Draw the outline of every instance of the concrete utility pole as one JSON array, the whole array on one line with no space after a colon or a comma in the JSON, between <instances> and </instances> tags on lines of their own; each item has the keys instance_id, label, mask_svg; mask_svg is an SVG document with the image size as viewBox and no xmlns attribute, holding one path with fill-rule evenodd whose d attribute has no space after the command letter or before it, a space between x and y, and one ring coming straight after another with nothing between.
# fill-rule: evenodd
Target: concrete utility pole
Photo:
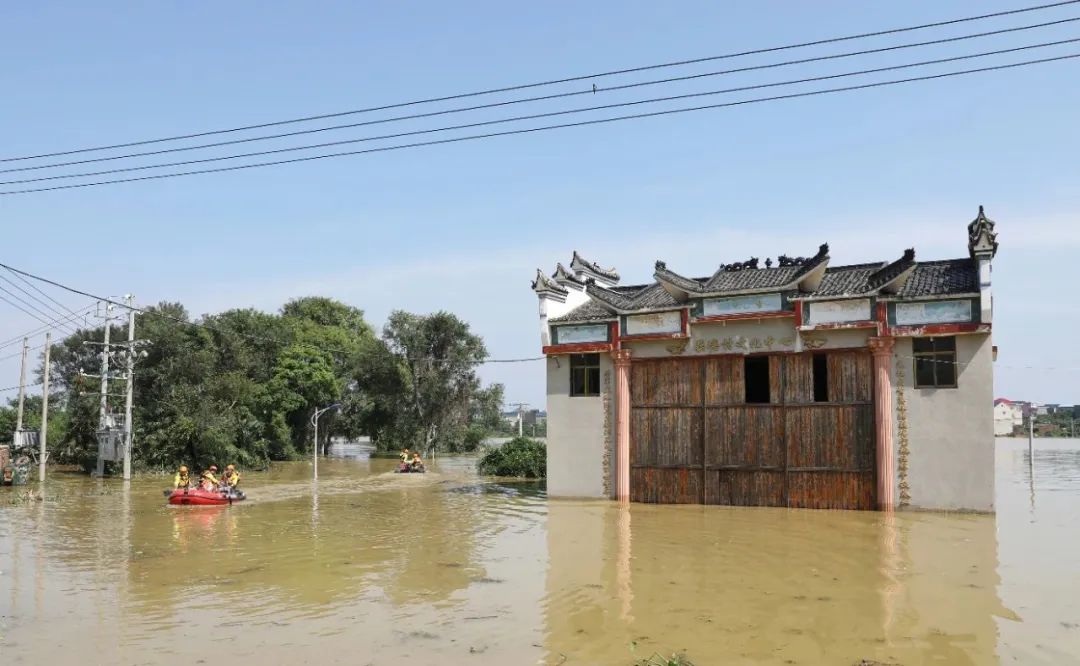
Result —
<instances>
[{"instance_id":1,"label":"concrete utility pole","mask_svg":"<svg viewBox=\"0 0 1080 666\"><path fill-rule=\"evenodd\" d=\"M108 392L108 382L110 347L111 323L110 312L112 308L112 304L105 304L105 323L100 372L101 377L100 388L99 423L99 429L105 430L107 423L107 414L108 406L107 402Z\"/></svg>"},{"instance_id":2,"label":"concrete utility pole","mask_svg":"<svg viewBox=\"0 0 1080 666\"><path fill-rule=\"evenodd\" d=\"M133 394L134 366L136 349L135 344L135 311L132 306L134 297L129 294L126 299L129 311L128 322L128 340L126 362L125 433L123 467L123 480L131 480L133 432L132 416L133 406Z\"/></svg>"},{"instance_id":3,"label":"concrete utility pole","mask_svg":"<svg viewBox=\"0 0 1080 666\"><path fill-rule=\"evenodd\" d=\"M99 422L98 433L98 454L96 472L98 477L104 476L104 455L102 439L108 436L107 428L108 394L108 382L110 347L111 321L111 311L113 307L111 303L105 302L104 307L104 335L101 355L100 388Z\"/></svg>"},{"instance_id":4,"label":"concrete utility pole","mask_svg":"<svg viewBox=\"0 0 1080 666\"><path fill-rule=\"evenodd\" d=\"M523 419L525 407L527 407L529 403L518 402L520 403L511 403L510 406L516 406L518 409L518 437L523 437Z\"/></svg>"},{"instance_id":5,"label":"concrete utility pole","mask_svg":"<svg viewBox=\"0 0 1080 666\"><path fill-rule=\"evenodd\" d=\"M28 349L28 338L24 337L20 370L17 417L16 432L22 431L25 391L25 374Z\"/></svg>"},{"instance_id":6,"label":"concrete utility pole","mask_svg":"<svg viewBox=\"0 0 1080 666\"><path fill-rule=\"evenodd\" d=\"M40 443L39 462L39 482L44 482L45 478L45 471L47 455L47 437L48 415L50 380L50 363L51 341L51 332L47 332L45 342L44 366L43 379L41 426L39 438Z\"/></svg>"},{"instance_id":7,"label":"concrete utility pole","mask_svg":"<svg viewBox=\"0 0 1080 666\"><path fill-rule=\"evenodd\" d=\"M318 481L318 421L322 414L332 409L339 407L340 403L336 403L321 409L316 409L311 418L311 422L314 428L313 457L313 480Z\"/></svg>"}]
</instances>

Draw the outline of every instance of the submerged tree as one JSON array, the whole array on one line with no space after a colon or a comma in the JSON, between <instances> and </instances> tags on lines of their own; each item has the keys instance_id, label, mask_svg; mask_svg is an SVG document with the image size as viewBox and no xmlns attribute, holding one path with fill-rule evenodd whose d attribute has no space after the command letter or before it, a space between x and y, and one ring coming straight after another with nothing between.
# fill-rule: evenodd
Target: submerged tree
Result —
<instances>
[{"instance_id":1,"label":"submerged tree","mask_svg":"<svg viewBox=\"0 0 1080 666\"><path fill-rule=\"evenodd\" d=\"M384 338L390 352L396 357L403 371L404 388L394 422L395 438L426 450L456 450L460 448L469 422L470 406L480 389L480 383L475 371L477 366L488 355L482 339L471 333L467 324L450 313L440 312L425 316L396 311L390 315L384 330Z\"/></svg>"},{"instance_id":2,"label":"submerged tree","mask_svg":"<svg viewBox=\"0 0 1080 666\"><path fill-rule=\"evenodd\" d=\"M482 390L473 370L486 353L482 342L460 319L445 313L423 316L394 312L380 340L357 308L327 298L313 297L290 300L277 315L249 309L235 309L193 321L180 303L162 303L137 316L137 338L151 340L135 371L135 464L152 468L234 462L246 467L262 467L272 460L293 459L310 450L310 417L315 409L340 401L341 409L320 420L320 445L325 451L332 436L370 435L381 449L399 445L456 450L470 446L466 433L470 423L487 425L501 401L501 386ZM92 468L96 459L100 392L99 368L103 327L81 330L52 347L53 396L49 438L54 460ZM123 381L113 379L106 401L110 415L123 414ZM13 430L12 410L0 407L0 430ZM124 366L123 347L114 347L110 375ZM26 425L32 428L41 404L28 401ZM126 340L126 327L115 324L110 334L114 342Z\"/></svg>"}]
</instances>

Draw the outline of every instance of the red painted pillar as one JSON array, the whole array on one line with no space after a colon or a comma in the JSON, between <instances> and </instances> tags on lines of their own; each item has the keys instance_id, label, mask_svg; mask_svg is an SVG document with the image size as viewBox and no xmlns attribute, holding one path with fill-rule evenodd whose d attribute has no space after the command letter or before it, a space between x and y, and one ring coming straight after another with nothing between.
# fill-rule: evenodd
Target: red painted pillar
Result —
<instances>
[{"instance_id":1,"label":"red painted pillar","mask_svg":"<svg viewBox=\"0 0 1080 666\"><path fill-rule=\"evenodd\" d=\"M616 499L621 502L628 502L630 497L630 385L631 351L627 349L619 349L612 352L615 366L616 382L615 392L616 441L616 481L615 485L616 493Z\"/></svg>"},{"instance_id":2,"label":"red painted pillar","mask_svg":"<svg viewBox=\"0 0 1080 666\"><path fill-rule=\"evenodd\" d=\"M868 343L873 359L875 423L876 429L877 489L878 508L883 511L893 511L895 499L895 470L894 465L892 389L890 371L894 341L889 337L870 337Z\"/></svg>"}]
</instances>

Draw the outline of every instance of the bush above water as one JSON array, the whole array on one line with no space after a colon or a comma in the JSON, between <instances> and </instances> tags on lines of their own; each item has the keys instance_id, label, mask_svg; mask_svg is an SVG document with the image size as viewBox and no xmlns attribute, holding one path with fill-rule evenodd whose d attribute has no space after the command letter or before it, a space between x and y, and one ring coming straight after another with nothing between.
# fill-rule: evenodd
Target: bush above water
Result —
<instances>
[{"instance_id":1,"label":"bush above water","mask_svg":"<svg viewBox=\"0 0 1080 666\"><path fill-rule=\"evenodd\" d=\"M546 444L524 437L517 437L500 446L486 448L478 462L477 467L480 474L490 476L516 477L538 479L546 478Z\"/></svg>"}]
</instances>

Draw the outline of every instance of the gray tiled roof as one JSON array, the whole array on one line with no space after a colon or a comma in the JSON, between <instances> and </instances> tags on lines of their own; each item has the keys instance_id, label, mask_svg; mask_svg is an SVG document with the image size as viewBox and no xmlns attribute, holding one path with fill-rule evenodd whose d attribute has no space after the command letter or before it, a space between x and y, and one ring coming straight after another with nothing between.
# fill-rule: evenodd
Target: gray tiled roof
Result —
<instances>
[{"instance_id":1,"label":"gray tiled roof","mask_svg":"<svg viewBox=\"0 0 1080 666\"><path fill-rule=\"evenodd\" d=\"M874 289L881 289L885 288L892 282L896 281L911 269L915 264L915 250L912 248L905 251L904 255L900 259L889 264L869 277L868 282L870 287Z\"/></svg>"},{"instance_id":2,"label":"gray tiled roof","mask_svg":"<svg viewBox=\"0 0 1080 666\"><path fill-rule=\"evenodd\" d=\"M592 299L597 300L619 310L637 310L670 307L677 307L682 305L661 285L657 283L632 287L623 287L608 289L599 286L592 282L588 282L586 288L586 292Z\"/></svg>"},{"instance_id":3,"label":"gray tiled roof","mask_svg":"<svg viewBox=\"0 0 1080 666\"><path fill-rule=\"evenodd\" d=\"M549 320L553 323L587 321L601 321L612 320L617 316L599 303L591 300L565 314L565 315Z\"/></svg>"},{"instance_id":4,"label":"gray tiled roof","mask_svg":"<svg viewBox=\"0 0 1080 666\"><path fill-rule=\"evenodd\" d=\"M900 299L977 293L979 289L977 267L974 261L967 258L914 263L914 258L906 256L892 263L878 262L828 267L816 290L801 295L806 298L819 298L876 295L883 286L910 269L910 276L896 294L881 294L887 297ZM678 301L658 282L642 285L602 287L591 281L585 287L591 300L563 316L550 321L556 322L613 320L617 315L611 310L624 312L640 310L674 309L688 305ZM693 291L713 292L779 289L791 284L821 261L808 260L802 265L766 268L720 271L708 278L684 278L675 274L668 284L684 284ZM662 263L657 266L657 277L669 278L666 268Z\"/></svg>"},{"instance_id":5,"label":"gray tiled roof","mask_svg":"<svg viewBox=\"0 0 1080 666\"><path fill-rule=\"evenodd\" d=\"M902 298L907 298L942 295L972 293L979 292L978 270L974 261L968 258L927 262L919 262L907 282L897 295Z\"/></svg>"},{"instance_id":6,"label":"gray tiled roof","mask_svg":"<svg viewBox=\"0 0 1080 666\"><path fill-rule=\"evenodd\" d=\"M832 296L862 295L871 291L868 282L871 276L886 266L885 262L872 263L833 267L828 268L817 290L808 295L815 297Z\"/></svg>"},{"instance_id":7,"label":"gray tiled roof","mask_svg":"<svg viewBox=\"0 0 1080 666\"><path fill-rule=\"evenodd\" d=\"M606 269L602 267L596 262L587 260L583 257L575 250L572 257L571 264L571 269L583 268L590 270L596 274L615 282L620 279L617 271L613 268Z\"/></svg>"},{"instance_id":8,"label":"gray tiled roof","mask_svg":"<svg viewBox=\"0 0 1080 666\"><path fill-rule=\"evenodd\" d=\"M731 271L718 271L703 288L707 291L737 291L761 289L779 288L792 283L803 270L803 266L788 266L780 267Z\"/></svg>"}]
</instances>

